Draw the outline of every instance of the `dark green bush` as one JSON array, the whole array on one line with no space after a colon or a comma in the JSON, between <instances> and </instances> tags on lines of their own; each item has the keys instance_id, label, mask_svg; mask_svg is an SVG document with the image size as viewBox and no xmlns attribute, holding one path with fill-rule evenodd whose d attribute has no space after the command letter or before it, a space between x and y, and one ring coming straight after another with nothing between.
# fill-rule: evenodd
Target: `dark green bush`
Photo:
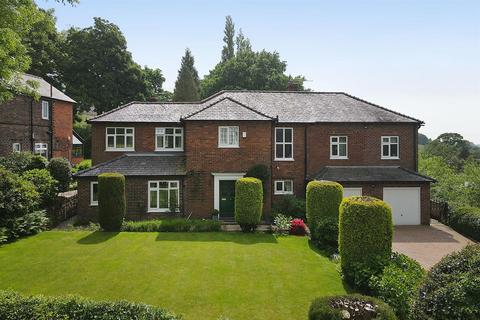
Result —
<instances>
[{"instance_id":1,"label":"dark green bush","mask_svg":"<svg viewBox=\"0 0 480 320\"><path fill-rule=\"evenodd\" d=\"M425 272L418 262L402 254L393 253L389 262L384 268L381 275L373 276L370 280L370 287L374 296L379 298L386 302L392 307L399 319L407 319L415 298L418 293L418 289L425 276Z\"/></svg>"},{"instance_id":2,"label":"dark green bush","mask_svg":"<svg viewBox=\"0 0 480 320\"><path fill-rule=\"evenodd\" d=\"M46 169L48 164L48 160L44 157L40 155L36 154L34 156L33 154L30 160L30 163L27 168L27 170L40 169Z\"/></svg>"},{"instance_id":3,"label":"dark green bush","mask_svg":"<svg viewBox=\"0 0 480 320\"><path fill-rule=\"evenodd\" d=\"M355 294L350 295L320 297L312 301L309 311L308 320L339 320L346 319L343 315L341 311L348 313L349 317L347 319L356 320L395 320L397 319L392 309L386 304L378 299L372 297Z\"/></svg>"},{"instance_id":4,"label":"dark green bush","mask_svg":"<svg viewBox=\"0 0 480 320\"><path fill-rule=\"evenodd\" d=\"M32 154L28 152L14 152L4 157L0 157L0 165L14 173L21 174L25 171L30 169L31 164L32 160Z\"/></svg>"},{"instance_id":5,"label":"dark green bush","mask_svg":"<svg viewBox=\"0 0 480 320\"><path fill-rule=\"evenodd\" d=\"M122 225L126 209L125 186L125 178L123 175L116 173L105 173L98 176L98 199L99 219L99 223L102 228L107 231L119 231Z\"/></svg>"},{"instance_id":6,"label":"dark green bush","mask_svg":"<svg viewBox=\"0 0 480 320\"><path fill-rule=\"evenodd\" d=\"M468 246L461 251L452 254L445 257L436 265L430 270L425 281L420 288L419 293L414 304L413 311L411 315L411 319L427 320L434 319L456 319L469 320L480 319L480 243Z\"/></svg>"},{"instance_id":7,"label":"dark green bush","mask_svg":"<svg viewBox=\"0 0 480 320\"><path fill-rule=\"evenodd\" d=\"M34 169L25 172L22 176L25 180L30 181L34 185L36 190L39 194L41 199L41 206L44 208L52 205L56 198L58 191L57 187L58 183L50 174L48 170L44 169Z\"/></svg>"},{"instance_id":8,"label":"dark green bush","mask_svg":"<svg viewBox=\"0 0 480 320\"><path fill-rule=\"evenodd\" d=\"M270 170L266 165L262 164L256 164L249 168L247 172L246 173L245 177L250 177L259 179L262 182L264 195L266 194L266 187L269 183L270 175Z\"/></svg>"},{"instance_id":9,"label":"dark green bush","mask_svg":"<svg viewBox=\"0 0 480 320\"><path fill-rule=\"evenodd\" d=\"M76 173L76 172L88 169L92 167L92 160L90 159L84 159L74 167L72 169L72 173Z\"/></svg>"},{"instance_id":10,"label":"dark green bush","mask_svg":"<svg viewBox=\"0 0 480 320\"><path fill-rule=\"evenodd\" d=\"M60 192L68 191L72 176L71 171L70 163L64 158L54 158L49 161L47 168L54 179L58 181L58 187Z\"/></svg>"},{"instance_id":11,"label":"dark green bush","mask_svg":"<svg viewBox=\"0 0 480 320\"><path fill-rule=\"evenodd\" d=\"M293 195L286 195L281 197L278 201L273 204L272 209L273 214L275 215L280 213L294 218L298 218L305 219L305 200L298 198Z\"/></svg>"},{"instance_id":12,"label":"dark green bush","mask_svg":"<svg viewBox=\"0 0 480 320\"><path fill-rule=\"evenodd\" d=\"M104 320L128 320L132 319L153 320L170 320L181 319L172 313L160 308L139 303L134 303L125 301L113 302L109 302L97 301L76 296L54 297L47 297L39 295L35 296L24 296L12 291L0 291L0 319L7 320L31 320L35 319L62 320L89 320L93 319Z\"/></svg>"},{"instance_id":13,"label":"dark green bush","mask_svg":"<svg viewBox=\"0 0 480 320\"><path fill-rule=\"evenodd\" d=\"M393 230L391 208L384 202L375 198L369 197L350 197L344 199L340 207L339 236L339 252L341 256L341 266L345 279L352 285L360 289L368 290L368 282L371 276L379 274L390 258L392 251L392 238Z\"/></svg>"},{"instance_id":14,"label":"dark green bush","mask_svg":"<svg viewBox=\"0 0 480 320\"><path fill-rule=\"evenodd\" d=\"M212 232L221 230L221 222L213 220L206 220L194 219L190 220L182 219L165 219L163 220L156 220L134 221L125 221L122 226L122 231L131 232Z\"/></svg>"},{"instance_id":15,"label":"dark green bush","mask_svg":"<svg viewBox=\"0 0 480 320\"><path fill-rule=\"evenodd\" d=\"M235 190L235 219L244 232L250 232L255 230L261 219L263 204L263 191L262 182L256 178L241 178L236 181Z\"/></svg>"},{"instance_id":16,"label":"dark green bush","mask_svg":"<svg viewBox=\"0 0 480 320\"><path fill-rule=\"evenodd\" d=\"M460 233L477 241L480 241L480 208L473 207L467 206L462 206L464 207L454 208L451 212L449 218L448 224L454 229Z\"/></svg>"},{"instance_id":17,"label":"dark green bush","mask_svg":"<svg viewBox=\"0 0 480 320\"><path fill-rule=\"evenodd\" d=\"M47 230L49 223L49 219L48 219L44 210L36 211L26 214L11 221L8 228L4 234L10 242L16 239L24 236L33 235L45 230Z\"/></svg>"},{"instance_id":18,"label":"dark green bush","mask_svg":"<svg viewBox=\"0 0 480 320\"><path fill-rule=\"evenodd\" d=\"M321 220L323 220L338 222L339 211L339 207L343 197L343 188L339 183L328 181L312 181L308 183L306 191L306 214L308 223L311 233L312 239L317 240L320 236L316 233L321 230L317 228Z\"/></svg>"},{"instance_id":19,"label":"dark green bush","mask_svg":"<svg viewBox=\"0 0 480 320\"><path fill-rule=\"evenodd\" d=\"M338 220L332 218L324 219L320 220L315 230L310 232L316 236L311 239L317 247L326 251L333 254L338 251Z\"/></svg>"}]
</instances>

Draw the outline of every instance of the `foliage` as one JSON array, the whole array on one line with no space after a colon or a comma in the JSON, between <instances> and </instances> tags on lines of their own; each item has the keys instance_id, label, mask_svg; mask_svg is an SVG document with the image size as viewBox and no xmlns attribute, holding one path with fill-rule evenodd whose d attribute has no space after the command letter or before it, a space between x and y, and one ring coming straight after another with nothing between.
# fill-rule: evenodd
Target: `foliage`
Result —
<instances>
[{"instance_id":1,"label":"foliage","mask_svg":"<svg viewBox=\"0 0 480 320\"><path fill-rule=\"evenodd\" d=\"M341 263L342 271L347 281L354 286L362 290L368 290L368 282L371 276L379 274L392 254L392 242L393 228L391 208L384 202L372 197L350 197L343 200L340 207L339 232L339 252L341 256Z\"/></svg>"},{"instance_id":2,"label":"foliage","mask_svg":"<svg viewBox=\"0 0 480 320\"><path fill-rule=\"evenodd\" d=\"M284 195L273 204L272 209L273 213L280 213L296 218L300 218L305 219L305 214L306 208L305 210L306 203L304 199L298 198L293 195Z\"/></svg>"},{"instance_id":3,"label":"foliage","mask_svg":"<svg viewBox=\"0 0 480 320\"><path fill-rule=\"evenodd\" d=\"M393 253L389 262L384 268L381 275L374 275L370 280L370 287L374 296L380 298L392 307L399 319L407 319L415 297L418 293L418 289L425 276L425 272L422 268L419 263L403 254Z\"/></svg>"},{"instance_id":4,"label":"foliage","mask_svg":"<svg viewBox=\"0 0 480 320\"><path fill-rule=\"evenodd\" d=\"M73 168L72 167L72 172L76 172L88 169L92 167L92 160L90 159L84 159Z\"/></svg>"},{"instance_id":5,"label":"foliage","mask_svg":"<svg viewBox=\"0 0 480 320\"><path fill-rule=\"evenodd\" d=\"M72 179L71 168L70 164L68 160L64 158L52 158L48 164L47 168L53 178L58 181L58 191L63 192L68 191L70 183Z\"/></svg>"},{"instance_id":6,"label":"foliage","mask_svg":"<svg viewBox=\"0 0 480 320\"><path fill-rule=\"evenodd\" d=\"M380 300L372 297L355 294L339 296L327 296L314 299L310 306L308 318L310 320L339 320L346 319L343 313L348 313L348 319L357 320L395 320L397 319L394 312L387 304Z\"/></svg>"},{"instance_id":7,"label":"foliage","mask_svg":"<svg viewBox=\"0 0 480 320\"><path fill-rule=\"evenodd\" d=\"M39 169L46 169L48 164L48 160L44 157L43 156L38 154L33 154L30 159L30 163L27 167L26 170Z\"/></svg>"},{"instance_id":8,"label":"foliage","mask_svg":"<svg viewBox=\"0 0 480 320\"><path fill-rule=\"evenodd\" d=\"M191 53L190 49L186 48L185 54L182 58L181 65L179 70L177 79L175 83L175 89L173 95L173 101L185 101L190 102L199 100L199 84L198 73L194 66L194 58Z\"/></svg>"},{"instance_id":9,"label":"foliage","mask_svg":"<svg viewBox=\"0 0 480 320\"><path fill-rule=\"evenodd\" d=\"M320 220L315 230L310 233L315 234L315 238L312 239L315 245L319 248L327 251L333 253L338 252L338 220L332 218L324 219Z\"/></svg>"},{"instance_id":10,"label":"foliage","mask_svg":"<svg viewBox=\"0 0 480 320\"><path fill-rule=\"evenodd\" d=\"M107 231L119 231L122 225L125 215L126 208L125 187L125 178L123 175L116 173L103 173L98 176L98 201L99 223L102 228Z\"/></svg>"},{"instance_id":11,"label":"foliage","mask_svg":"<svg viewBox=\"0 0 480 320\"><path fill-rule=\"evenodd\" d=\"M450 212L448 224L454 229L460 233L477 241L480 241L480 208L476 207L465 206L461 207L455 208Z\"/></svg>"},{"instance_id":12,"label":"foliage","mask_svg":"<svg viewBox=\"0 0 480 320\"><path fill-rule=\"evenodd\" d=\"M278 214L274 219L274 222L276 233L283 234L289 232L291 225L291 221L290 217L288 217L282 214Z\"/></svg>"},{"instance_id":13,"label":"foliage","mask_svg":"<svg viewBox=\"0 0 480 320\"><path fill-rule=\"evenodd\" d=\"M237 53L242 54L240 53L247 52L248 52L252 50L250 41L243 33L241 28L240 27L239 33L236 38L236 41L235 39Z\"/></svg>"},{"instance_id":14,"label":"foliage","mask_svg":"<svg viewBox=\"0 0 480 320\"><path fill-rule=\"evenodd\" d=\"M463 136L457 133L443 133L430 143L426 146L425 151L428 156L436 156L440 157L447 162L448 165L458 170L460 170L463 166L464 162L468 159L472 152L473 144L463 138Z\"/></svg>"},{"instance_id":15,"label":"foliage","mask_svg":"<svg viewBox=\"0 0 480 320\"><path fill-rule=\"evenodd\" d=\"M114 319L118 320L137 319L168 320L181 319L172 313L160 308L143 304L124 301L114 302L109 302L97 301L76 296L45 297L40 295L34 296L27 296L21 295L13 291L0 291L0 318L8 320L28 320L32 319L73 320L102 319L107 320Z\"/></svg>"},{"instance_id":16,"label":"foliage","mask_svg":"<svg viewBox=\"0 0 480 320\"><path fill-rule=\"evenodd\" d=\"M419 133L418 134L418 144L421 145L427 145L430 141L431 143L431 139L429 139L426 135Z\"/></svg>"},{"instance_id":17,"label":"foliage","mask_svg":"<svg viewBox=\"0 0 480 320\"><path fill-rule=\"evenodd\" d=\"M57 187L58 183L50 174L48 170L44 169L34 169L25 172L22 176L25 180L30 181L34 185L36 190L40 196L41 202L41 206L44 208L49 206L53 204L56 198L58 191Z\"/></svg>"},{"instance_id":18,"label":"foliage","mask_svg":"<svg viewBox=\"0 0 480 320\"><path fill-rule=\"evenodd\" d=\"M91 154L92 138L91 139L92 131L91 124L87 123L85 119L80 119L79 121L75 121L73 125L73 129L76 133L82 137L83 141L83 154L84 158L91 158Z\"/></svg>"},{"instance_id":19,"label":"foliage","mask_svg":"<svg viewBox=\"0 0 480 320\"><path fill-rule=\"evenodd\" d=\"M5 234L10 242L16 239L24 236L33 235L45 230L46 230L49 224L49 220L46 216L45 211L35 211L27 213L26 214L11 221L7 227Z\"/></svg>"},{"instance_id":20,"label":"foliage","mask_svg":"<svg viewBox=\"0 0 480 320\"><path fill-rule=\"evenodd\" d=\"M222 49L221 61L224 62L234 57L235 53L234 45L235 27L231 16L229 14L226 18L224 34L223 42L225 43Z\"/></svg>"},{"instance_id":21,"label":"foliage","mask_svg":"<svg viewBox=\"0 0 480 320\"><path fill-rule=\"evenodd\" d=\"M221 230L221 221L193 219L189 220L183 219L164 219L162 220L129 221L124 222L121 229L122 231L133 232L212 232Z\"/></svg>"},{"instance_id":22,"label":"foliage","mask_svg":"<svg viewBox=\"0 0 480 320\"><path fill-rule=\"evenodd\" d=\"M291 221L290 229L289 233L292 235L296 235L303 236L307 234L306 226L303 220L301 219L296 218Z\"/></svg>"},{"instance_id":23,"label":"foliage","mask_svg":"<svg viewBox=\"0 0 480 320\"><path fill-rule=\"evenodd\" d=\"M269 183L270 175L270 171L268 167L266 165L262 164L256 164L249 168L245 175L245 177L251 177L259 179L262 182L264 195L266 194L266 187Z\"/></svg>"},{"instance_id":24,"label":"foliage","mask_svg":"<svg viewBox=\"0 0 480 320\"><path fill-rule=\"evenodd\" d=\"M32 154L28 152L14 152L9 154L4 157L0 157L0 165L12 172L18 174L20 174L27 170L31 169L32 159Z\"/></svg>"},{"instance_id":25,"label":"foliage","mask_svg":"<svg viewBox=\"0 0 480 320\"><path fill-rule=\"evenodd\" d=\"M480 309L477 304L480 300L480 244L475 244L468 246L459 252L454 253L445 257L436 265L431 269L427 276L426 280L420 288L419 293L413 307L412 318L421 320L434 319L480 319Z\"/></svg>"},{"instance_id":26,"label":"foliage","mask_svg":"<svg viewBox=\"0 0 480 320\"><path fill-rule=\"evenodd\" d=\"M235 220L240 226L244 232L254 231L260 220L262 215L263 201L263 191L262 182L256 178L241 178L236 181L235 188Z\"/></svg>"},{"instance_id":27,"label":"foliage","mask_svg":"<svg viewBox=\"0 0 480 320\"><path fill-rule=\"evenodd\" d=\"M307 221L312 234L312 238L316 240L317 236L316 232L318 224L323 220L331 220L338 221L340 203L342 202L343 196L343 188L338 182L324 181L312 181L308 183L306 190L306 211Z\"/></svg>"},{"instance_id":28,"label":"foliage","mask_svg":"<svg viewBox=\"0 0 480 320\"><path fill-rule=\"evenodd\" d=\"M162 87L165 80L161 70L157 68L158 69L153 69L146 66L143 69L143 73L144 79L146 86L146 99L151 100L159 101L163 91Z\"/></svg>"}]
</instances>

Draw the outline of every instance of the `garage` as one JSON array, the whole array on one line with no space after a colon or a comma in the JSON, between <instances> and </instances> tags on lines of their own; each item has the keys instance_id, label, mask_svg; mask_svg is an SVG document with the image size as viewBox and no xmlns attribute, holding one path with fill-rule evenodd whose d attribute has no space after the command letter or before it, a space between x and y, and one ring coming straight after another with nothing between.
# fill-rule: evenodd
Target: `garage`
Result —
<instances>
[{"instance_id":1,"label":"garage","mask_svg":"<svg viewBox=\"0 0 480 320\"><path fill-rule=\"evenodd\" d=\"M420 187L385 187L383 190L383 200L389 204L392 208L392 213L394 225L419 225L421 222L421 204Z\"/></svg>"},{"instance_id":2,"label":"garage","mask_svg":"<svg viewBox=\"0 0 480 320\"><path fill-rule=\"evenodd\" d=\"M343 192L343 194L344 198L354 196L362 196L362 188L360 187L344 187Z\"/></svg>"}]
</instances>

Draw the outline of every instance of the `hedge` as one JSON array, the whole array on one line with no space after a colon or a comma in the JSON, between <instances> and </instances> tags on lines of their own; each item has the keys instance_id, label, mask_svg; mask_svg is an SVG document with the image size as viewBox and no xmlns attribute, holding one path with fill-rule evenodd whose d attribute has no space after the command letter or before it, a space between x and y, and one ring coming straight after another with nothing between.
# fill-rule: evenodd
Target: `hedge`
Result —
<instances>
[{"instance_id":1,"label":"hedge","mask_svg":"<svg viewBox=\"0 0 480 320\"><path fill-rule=\"evenodd\" d=\"M371 197L350 197L343 200L340 207L339 234L339 250L341 258L341 267L347 282L361 289L367 289L369 279L372 275L379 274L392 254L392 243L393 227L391 209L385 202Z\"/></svg>"},{"instance_id":2,"label":"hedge","mask_svg":"<svg viewBox=\"0 0 480 320\"><path fill-rule=\"evenodd\" d=\"M477 241L480 241L480 208L474 207L465 206L453 209L449 217L448 224L454 229L460 233Z\"/></svg>"},{"instance_id":3,"label":"hedge","mask_svg":"<svg viewBox=\"0 0 480 320\"><path fill-rule=\"evenodd\" d=\"M449 255L444 258L430 270L425 281L420 289L411 314L411 319L465 319L467 320L480 319L480 310L479 306L480 298L480 244L474 244L466 247L461 251Z\"/></svg>"},{"instance_id":4,"label":"hedge","mask_svg":"<svg viewBox=\"0 0 480 320\"><path fill-rule=\"evenodd\" d=\"M395 320L397 319L392 309L384 302L372 297L355 294L350 295L336 296L329 296L317 298L312 301L309 311L308 318L310 320L341 320L346 318L343 313L348 312L349 316L347 319L356 320L354 319L369 320Z\"/></svg>"},{"instance_id":5,"label":"hedge","mask_svg":"<svg viewBox=\"0 0 480 320\"><path fill-rule=\"evenodd\" d=\"M119 231L122 225L126 209L125 186L125 178L123 175L116 173L105 173L98 176L98 197L99 219L99 223L102 228L107 231Z\"/></svg>"},{"instance_id":6,"label":"hedge","mask_svg":"<svg viewBox=\"0 0 480 320\"><path fill-rule=\"evenodd\" d=\"M47 207L53 204L56 198L58 191L58 183L50 174L48 170L44 169L33 169L25 172L22 176L25 179L29 181L34 185L36 190L39 194L41 199L42 207Z\"/></svg>"},{"instance_id":7,"label":"hedge","mask_svg":"<svg viewBox=\"0 0 480 320\"><path fill-rule=\"evenodd\" d=\"M312 181L307 184L306 193L306 212L307 220L310 230L314 232L321 220L329 220L338 221L339 211L339 207L343 197L343 188L339 183L328 181ZM315 239L315 234L312 235Z\"/></svg>"},{"instance_id":8,"label":"hedge","mask_svg":"<svg viewBox=\"0 0 480 320\"><path fill-rule=\"evenodd\" d=\"M27 320L38 319L61 320L89 320L93 319L104 320L128 320L132 319L153 320L175 320L180 318L172 313L160 308L144 304L125 301L111 302L96 301L76 296L45 297L41 295L31 296L24 296L12 291L0 291L0 319L7 320Z\"/></svg>"},{"instance_id":9,"label":"hedge","mask_svg":"<svg viewBox=\"0 0 480 320\"><path fill-rule=\"evenodd\" d=\"M261 220L263 204L263 189L261 180L249 177L251 178L242 178L237 180L235 186L235 219L244 232L249 232L254 230Z\"/></svg>"},{"instance_id":10,"label":"hedge","mask_svg":"<svg viewBox=\"0 0 480 320\"><path fill-rule=\"evenodd\" d=\"M67 159L63 158L54 158L49 161L47 168L54 179L58 181L58 187L60 192L68 191L72 177L70 164Z\"/></svg>"},{"instance_id":11,"label":"hedge","mask_svg":"<svg viewBox=\"0 0 480 320\"><path fill-rule=\"evenodd\" d=\"M165 219L163 220L156 220L134 221L125 221L122 226L122 231L131 232L213 232L221 230L221 222L214 220L207 220L193 219L189 220L183 219Z\"/></svg>"}]
</instances>

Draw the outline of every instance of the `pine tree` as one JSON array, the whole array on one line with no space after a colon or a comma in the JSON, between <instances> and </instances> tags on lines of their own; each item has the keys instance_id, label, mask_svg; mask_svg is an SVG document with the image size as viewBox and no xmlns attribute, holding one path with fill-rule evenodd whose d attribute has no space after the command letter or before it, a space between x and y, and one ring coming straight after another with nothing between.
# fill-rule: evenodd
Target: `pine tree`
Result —
<instances>
[{"instance_id":1,"label":"pine tree","mask_svg":"<svg viewBox=\"0 0 480 320\"><path fill-rule=\"evenodd\" d=\"M239 33L236 38L236 44L237 54L244 52L247 52L252 51L250 40L243 34L242 29L241 30L240 28Z\"/></svg>"},{"instance_id":2,"label":"pine tree","mask_svg":"<svg viewBox=\"0 0 480 320\"><path fill-rule=\"evenodd\" d=\"M183 57L175 86L173 97L173 101L199 101L199 84L198 73L194 66L194 58L191 53L191 51L187 48Z\"/></svg>"},{"instance_id":3,"label":"pine tree","mask_svg":"<svg viewBox=\"0 0 480 320\"><path fill-rule=\"evenodd\" d=\"M224 34L225 34L223 40L225 43L222 50L222 62L224 62L234 57L235 53L234 48L234 43L235 29L233 21L231 16L227 16L226 19Z\"/></svg>"}]
</instances>

